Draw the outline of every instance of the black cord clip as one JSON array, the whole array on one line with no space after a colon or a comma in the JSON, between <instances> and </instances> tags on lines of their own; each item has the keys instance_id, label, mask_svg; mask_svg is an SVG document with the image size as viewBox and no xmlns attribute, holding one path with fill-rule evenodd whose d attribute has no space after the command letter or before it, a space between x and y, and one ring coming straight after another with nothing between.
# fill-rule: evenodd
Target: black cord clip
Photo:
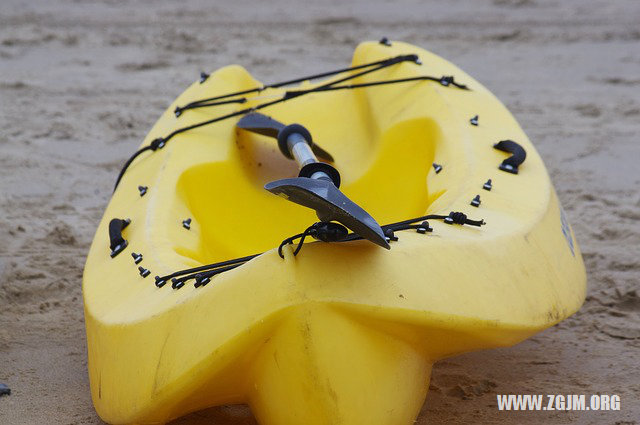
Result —
<instances>
[{"instance_id":1,"label":"black cord clip","mask_svg":"<svg viewBox=\"0 0 640 425\"><path fill-rule=\"evenodd\" d=\"M337 242L345 240L349 234L347 228L339 223L331 222L317 222L310 226L303 232L290 237L283 240L278 249L279 256L284 259L284 255L281 249L288 244L292 244L296 239L300 239L297 246L293 253L295 257L300 251L307 236L310 236L317 240L325 242Z\"/></svg>"},{"instance_id":2,"label":"black cord clip","mask_svg":"<svg viewBox=\"0 0 640 425\"><path fill-rule=\"evenodd\" d=\"M166 143L165 139L161 138L156 138L151 142L149 146L152 151L155 151L164 147Z\"/></svg>"}]
</instances>

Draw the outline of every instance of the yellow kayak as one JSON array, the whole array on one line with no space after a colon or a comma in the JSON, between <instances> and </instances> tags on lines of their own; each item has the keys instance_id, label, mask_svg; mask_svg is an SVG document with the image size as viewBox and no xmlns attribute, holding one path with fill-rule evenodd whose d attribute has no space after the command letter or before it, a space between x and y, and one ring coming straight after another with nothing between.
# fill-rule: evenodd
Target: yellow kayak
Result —
<instances>
[{"instance_id":1,"label":"yellow kayak","mask_svg":"<svg viewBox=\"0 0 640 425\"><path fill-rule=\"evenodd\" d=\"M96 233L85 266L83 286L91 394L99 417L111 424L158 424L197 410L221 404L247 403L260 424L413 424L426 397L432 364L441 358L479 349L512 345L570 316L584 301L586 277L580 251L540 157L509 111L483 86L446 60L410 44L384 41L359 44L349 68L279 84L261 84L239 65L225 67L196 81L166 110L119 176L116 189Z\"/></svg>"}]
</instances>

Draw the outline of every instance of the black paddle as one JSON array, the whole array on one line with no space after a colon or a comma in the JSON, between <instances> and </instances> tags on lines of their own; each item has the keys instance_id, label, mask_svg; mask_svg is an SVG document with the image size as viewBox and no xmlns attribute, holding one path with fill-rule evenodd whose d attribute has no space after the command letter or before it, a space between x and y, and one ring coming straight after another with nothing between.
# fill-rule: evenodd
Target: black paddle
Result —
<instances>
[{"instance_id":1,"label":"black paddle","mask_svg":"<svg viewBox=\"0 0 640 425\"><path fill-rule=\"evenodd\" d=\"M269 117L259 113L246 114L238 123L236 127L277 139L280 150L287 158L296 160L300 168L298 177L274 181L266 184L265 189L288 200L315 210L318 217L322 222L338 221L360 236L386 249L391 249L380 226L373 217L343 194L338 188L340 184L340 173L331 165L317 161L316 156L333 162L332 156L313 142L311 135L306 128L298 124L285 125Z\"/></svg>"}]
</instances>

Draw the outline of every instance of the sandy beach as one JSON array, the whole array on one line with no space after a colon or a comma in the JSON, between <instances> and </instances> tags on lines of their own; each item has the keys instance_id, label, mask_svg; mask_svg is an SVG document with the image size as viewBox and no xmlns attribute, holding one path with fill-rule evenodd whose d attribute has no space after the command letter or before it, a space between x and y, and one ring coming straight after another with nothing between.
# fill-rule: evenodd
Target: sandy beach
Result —
<instances>
[{"instance_id":1,"label":"sandy beach","mask_svg":"<svg viewBox=\"0 0 640 425\"><path fill-rule=\"evenodd\" d=\"M273 81L346 66L358 42L386 37L419 45L453 62L489 88L511 110L541 154L581 246L588 275L588 297L581 310L566 321L514 347L468 354L435 363L427 400L416 423L555 424L638 424L640 416L640 77L640 5L637 0L544 1L540 0L347 2L316 2L303 8L292 0L215 2L185 0L180 2L55 0L30 2L5 0L0 3L0 382L10 386L12 394L0 397L0 424L102 424L91 403L87 372L81 282L85 258L119 170L163 111L200 74L234 62L243 65L261 81ZM497 409L496 394L617 394L622 398L620 411L584 412L568 411L502 412ZM224 405L178 419L174 424L256 424L248 408Z\"/></svg>"}]
</instances>

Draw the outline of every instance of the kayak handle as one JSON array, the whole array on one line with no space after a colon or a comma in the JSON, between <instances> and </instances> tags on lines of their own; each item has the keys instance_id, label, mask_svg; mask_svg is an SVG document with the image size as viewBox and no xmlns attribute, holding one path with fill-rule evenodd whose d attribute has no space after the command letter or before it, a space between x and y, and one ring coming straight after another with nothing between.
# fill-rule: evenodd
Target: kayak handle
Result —
<instances>
[{"instance_id":1,"label":"kayak handle","mask_svg":"<svg viewBox=\"0 0 640 425\"><path fill-rule=\"evenodd\" d=\"M513 154L509 158L505 158L499 166L499 169L514 174L518 174L518 167L526 160L526 151L521 145L511 140L503 140L493 145L494 149Z\"/></svg>"},{"instance_id":2,"label":"kayak handle","mask_svg":"<svg viewBox=\"0 0 640 425\"><path fill-rule=\"evenodd\" d=\"M125 249L128 245L128 241L123 238L122 234L122 230L127 227L131 223L130 219L119 219L115 218L110 221L109 225L109 229L110 247L111 251L110 255L112 259L113 258Z\"/></svg>"}]
</instances>

